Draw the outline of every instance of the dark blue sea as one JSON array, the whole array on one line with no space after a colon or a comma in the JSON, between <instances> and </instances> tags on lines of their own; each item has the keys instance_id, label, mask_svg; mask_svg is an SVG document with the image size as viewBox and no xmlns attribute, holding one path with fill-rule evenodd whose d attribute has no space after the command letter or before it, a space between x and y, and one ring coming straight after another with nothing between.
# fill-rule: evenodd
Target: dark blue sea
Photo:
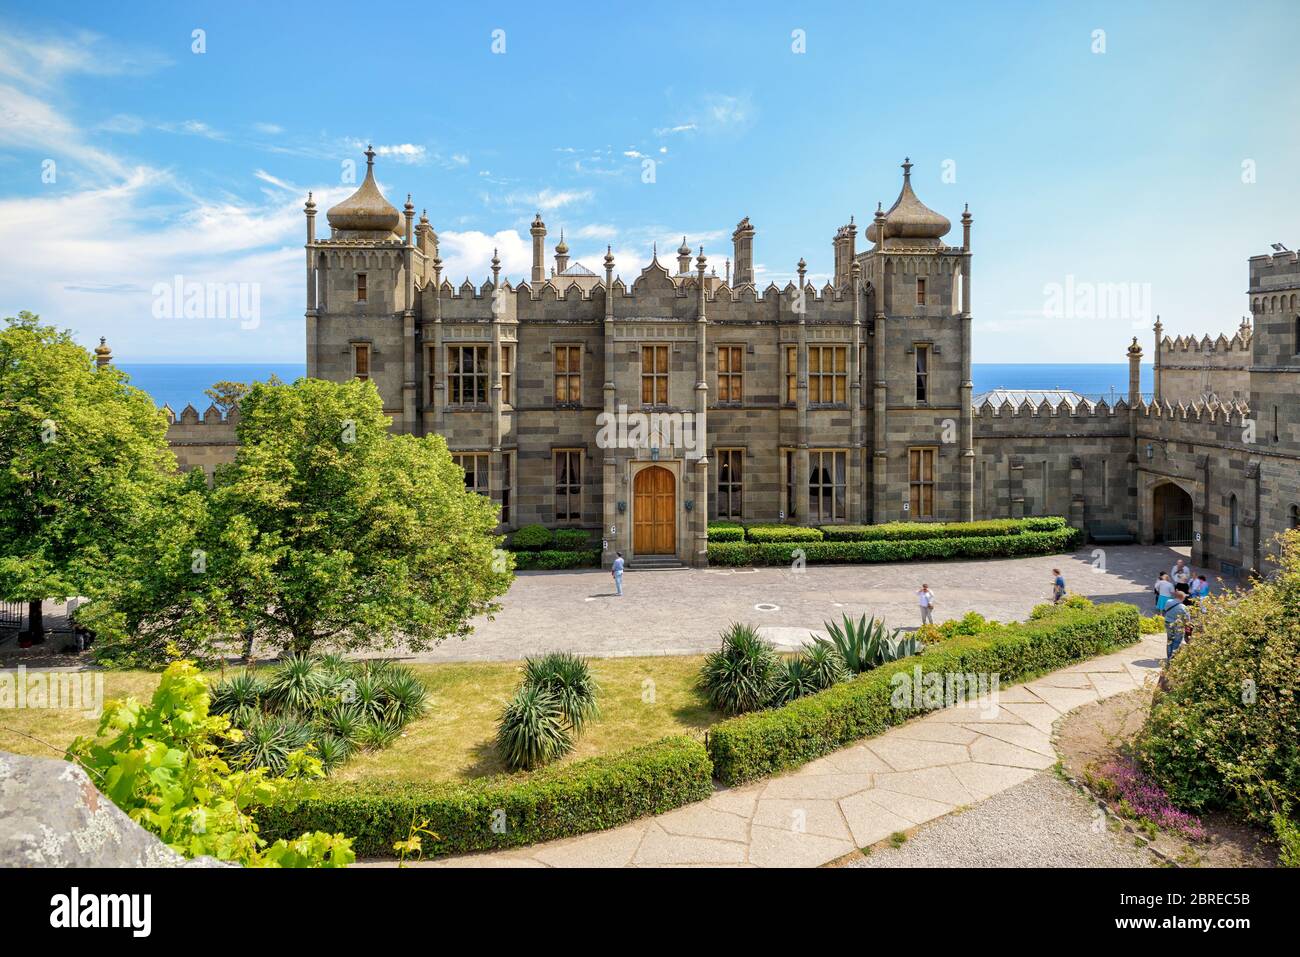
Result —
<instances>
[{"instance_id":1,"label":"dark blue sea","mask_svg":"<svg viewBox=\"0 0 1300 957\"><path fill-rule=\"evenodd\" d=\"M305 373L305 365L300 363L158 364L124 363L117 366L130 375L132 383L150 393L159 405L165 403L178 413L189 403L202 412L210 402L203 392L217 381L228 380L248 383L265 380L272 374L289 383ZM972 368L975 394L998 388L1036 390L1066 389L1076 391L1090 398L1128 395L1128 368L1126 363L1096 364L1003 364L975 363ZM1145 364L1142 368L1142 393L1152 392L1152 369Z\"/></svg>"}]
</instances>

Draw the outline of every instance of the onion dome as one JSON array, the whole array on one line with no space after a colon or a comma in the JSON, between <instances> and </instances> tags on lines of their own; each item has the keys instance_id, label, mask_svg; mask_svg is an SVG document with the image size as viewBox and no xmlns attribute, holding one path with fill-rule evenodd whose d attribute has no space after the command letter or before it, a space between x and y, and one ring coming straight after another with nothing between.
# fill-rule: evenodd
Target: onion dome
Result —
<instances>
[{"instance_id":1,"label":"onion dome","mask_svg":"<svg viewBox=\"0 0 1300 957\"><path fill-rule=\"evenodd\" d=\"M883 218L883 236L880 227L880 218L867 229L866 236L869 241L876 242L889 239L922 240L937 240L950 232L951 224L947 218L925 206L913 192L910 182L911 159L906 159L902 166L904 173L904 182L898 198Z\"/></svg>"},{"instance_id":2,"label":"onion dome","mask_svg":"<svg viewBox=\"0 0 1300 957\"><path fill-rule=\"evenodd\" d=\"M686 241L686 237L684 235L682 244L677 251L678 255L681 256L690 257L691 249Z\"/></svg>"},{"instance_id":3,"label":"onion dome","mask_svg":"<svg viewBox=\"0 0 1300 957\"><path fill-rule=\"evenodd\" d=\"M111 348L107 346L105 337L101 337L99 341L99 345L93 350L97 367L102 367L106 365L111 361L112 355Z\"/></svg>"},{"instance_id":4,"label":"onion dome","mask_svg":"<svg viewBox=\"0 0 1300 957\"><path fill-rule=\"evenodd\" d=\"M367 170L365 180L353 195L327 211L327 220L333 230L395 232L400 229L402 214L385 199L374 180L373 171L375 151L369 146L365 152L367 159Z\"/></svg>"},{"instance_id":5,"label":"onion dome","mask_svg":"<svg viewBox=\"0 0 1300 957\"><path fill-rule=\"evenodd\" d=\"M565 255L570 251L564 239L564 234L562 229L560 241L555 248L556 255Z\"/></svg>"}]
</instances>

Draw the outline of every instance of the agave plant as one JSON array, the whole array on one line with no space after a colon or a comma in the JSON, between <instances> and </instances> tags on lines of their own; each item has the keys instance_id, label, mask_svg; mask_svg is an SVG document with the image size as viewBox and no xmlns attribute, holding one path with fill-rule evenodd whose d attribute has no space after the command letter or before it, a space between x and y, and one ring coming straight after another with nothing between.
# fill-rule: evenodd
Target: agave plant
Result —
<instances>
[{"instance_id":1,"label":"agave plant","mask_svg":"<svg viewBox=\"0 0 1300 957\"><path fill-rule=\"evenodd\" d=\"M267 686L265 700L276 709L284 712L307 714L316 709L321 702L321 698L329 692L330 684L316 659L309 655L287 654L283 662L274 672Z\"/></svg>"},{"instance_id":2,"label":"agave plant","mask_svg":"<svg viewBox=\"0 0 1300 957\"><path fill-rule=\"evenodd\" d=\"M880 663L884 663L897 660L917 654L921 651L921 641L913 634L902 633L901 630L896 630L893 636L886 637L882 642L880 653Z\"/></svg>"},{"instance_id":3,"label":"agave plant","mask_svg":"<svg viewBox=\"0 0 1300 957\"><path fill-rule=\"evenodd\" d=\"M817 690L823 690L848 678L850 674L842 656L836 648L828 644L814 643L804 648L806 664L812 682Z\"/></svg>"},{"instance_id":4,"label":"agave plant","mask_svg":"<svg viewBox=\"0 0 1300 957\"><path fill-rule=\"evenodd\" d=\"M596 698L599 689L585 659L569 653L557 652L537 658L525 659L524 684L553 694L565 719L574 733L579 732L586 723L596 717L599 711Z\"/></svg>"},{"instance_id":5,"label":"agave plant","mask_svg":"<svg viewBox=\"0 0 1300 957\"><path fill-rule=\"evenodd\" d=\"M845 613L842 623L826 622L825 627L829 638L814 638L814 643L829 647L838 652L850 672L854 674L860 674L903 655L886 656L894 653L901 644L902 629L887 630L883 619L869 618L864 614L856 623Z\"/></svg>"},{"instance_id":6,"label":"agave plant","mask_svg":"<svg viewBox=\"0 0 1300 957\"><path fill-rule=\"evenodd\" d=\"M734 622L723 634L721 650L708 654L699 677L699 687L706 692L712 706L728 714L738 714L764 707L770 699L780 660L774 649L760 637L752 626Z\"/></svg>"},{"instance_id":7,"label":"agave plant","mask_svg":"<svg viewBox=\"0 0 1300 957\"><path fill-rule=\"evenodd\" d=\"M244 671L220 682L212 689L210 711L214 714L235 714L244 709L257 709L266 691L266 684L258 675L251 671Z\"/></svg>"},{"instance_id":8,"label":"agave plant","mask_svg":"<svg viewBox=\"0 0 1300 957\"><path fill-rule=\"evenodd\" d=\"M777 705L783 704L819 690L808 655L801 653L781 660L777 668L770 702Z\"/></svg>"},{"instance_id":9,"label":"agave plant","mask_svg":"<svg viewBox=\"0 0 1300 957\"><path fill-rule=\"evenodd\" d=\"M524 684L507 705L498 724L496 745L503 762L512 770L537 768L567 753L573 746L572 735L555 693L538 687Z\"/></svg>"}]
</instances>

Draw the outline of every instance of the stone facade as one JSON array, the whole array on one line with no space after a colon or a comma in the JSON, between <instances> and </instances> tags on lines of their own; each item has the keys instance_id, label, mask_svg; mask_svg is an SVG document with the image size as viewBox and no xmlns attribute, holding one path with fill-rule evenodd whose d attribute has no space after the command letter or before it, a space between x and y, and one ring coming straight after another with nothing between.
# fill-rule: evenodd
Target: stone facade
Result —
<instances>
[{"instance_id":1,"label":"stone facade","mask_svg":"<svg viewBox=\"0 0 1300 957\"><path fill-rule=\"evenodd\" d=\"M877 209L861 250L853 220L833 235L834 280L814 289L800 260L797 282L759 288L752 279L756 226L742 219L721 280L684 240L672 267L654 258L626 281L606 254L602 275L570 259L562 238L549 273L544 262L547 228L539 215L530 225L534 260L529 279L512 286L495 258L486 283L453 285L443 274L436 232L408 199L401 213L379 195L370 152L366 180L354 196L329 211L330 237L317 237L315 204L307 200L307 375L338 381L357 375L373 380L397 431L442 435L467 470L467 482L502 504L504 531L531 523L599 529L607 561L664 553L693 564L704 564L708 521L719 518L817 523L962 520L1051 514L1127 528L1146 542L1190 540L1196 565L1231 571L1262 567L1270 536L1300 520L1300 354L1300 267L1290 251L1250 259L1252 315L1232 339L1166 338L1156 323L1156 395L1139 393L1140 346L1129 346L1130 394L1115 402L973 404L971 376L971 215L962 213L960 245L942 242L952 224L915 197L906 162L901 193L891 210ZM187 408L170 433L183 463L208 467L233 449L233 424ZM635 425L656 416L675 427L668 433Z\"/></svg>"}]
</instances>

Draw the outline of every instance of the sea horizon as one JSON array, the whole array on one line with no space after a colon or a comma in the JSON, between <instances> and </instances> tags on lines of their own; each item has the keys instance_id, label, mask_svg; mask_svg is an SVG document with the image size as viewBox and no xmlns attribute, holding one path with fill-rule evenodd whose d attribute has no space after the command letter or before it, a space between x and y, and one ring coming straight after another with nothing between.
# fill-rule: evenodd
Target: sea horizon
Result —
<instances>
[{"instance_id":1,"label":"sea horizon","mask_svg":"<svg viewBox=\"0 0 1300 957\"><path fill-rule=\"evenodd\" d=\"M224 362L208 363L133 362L116 364L117 368L129 375L131 384L149 393L158 406L167 405L178 414L189 404L201 413L212 403L204 391L218 381L256 382L265 381L273 374L287 383L305 375L305 363L274 363ZM1070 390L1092 399L1126 398L1128 387L1128 363L971 363L975 395L995 389L1030 390ZM1145 394L1152 392L1153 366L1144 363L1141 368L1141 391Z\"/></svg>"}]
</instances>

